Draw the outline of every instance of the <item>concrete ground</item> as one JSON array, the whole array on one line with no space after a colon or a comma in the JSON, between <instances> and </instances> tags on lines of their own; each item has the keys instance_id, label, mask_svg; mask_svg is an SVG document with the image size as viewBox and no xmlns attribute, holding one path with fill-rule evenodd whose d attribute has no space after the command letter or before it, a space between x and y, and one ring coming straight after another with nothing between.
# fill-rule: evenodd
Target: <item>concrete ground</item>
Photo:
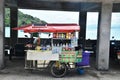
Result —
<instances>
[{"instance_id":1,"label":"concrete ground","mask_svg":"<svg viewBox=\"0 0 120 80\"><path fill-rule=\"evenodd\" d=\"M24 60L18 59L14 59L11 61L10 62L7 58L6 61L6 67L2 70L0 70L0 80L120 80L120 64L113 62L115 61L111 62L110 69L109 71L98 71L95 69L95 65L93 64L95 64L94 60L90 61L92 63L90 64L91 66L90 68L86 68L85 71L86 72L82 75L79 74L75 71L77 70L71 70L65 77L61 78L55 78L52 76L51 75L48 71L44 70L38 71L34 70L33 72L30 72L24 69Z\"/></svg>"}]
</instances>

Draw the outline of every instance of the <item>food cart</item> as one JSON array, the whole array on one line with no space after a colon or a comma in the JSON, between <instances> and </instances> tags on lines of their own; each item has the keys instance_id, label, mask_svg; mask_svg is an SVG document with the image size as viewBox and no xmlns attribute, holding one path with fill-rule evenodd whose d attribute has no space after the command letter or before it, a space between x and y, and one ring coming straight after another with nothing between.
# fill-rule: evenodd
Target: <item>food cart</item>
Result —
<instances>
[{"instance_id":1,"label":"food cart","mask_svg":"<svg viewBox=\"0 0 120 80\"><path fill-rule=\"evenodd\" d=\"M73 69L82 68L84 66L88 66L89 64L89 52L84 52L81 47L78 47L77 42L76 34L74 34L80 30L80 26L76 24L48 24L44 26L40 26L30 25L19 28L13 28L13 30L24 30L22 31L30 33L41 32L47 32L52 33L51 44L49 45L35 46L37 47L33 50L29 50L31 49L26 50L25 67L25 69L31 70L38 69L48 69L53 76L56 77L61 77L65 76L68 71L68 70ZM82 55L85 54L87 55L87 58L82 59L84 58L82 57L86 55Z\"/></svg>"}]
</instances>

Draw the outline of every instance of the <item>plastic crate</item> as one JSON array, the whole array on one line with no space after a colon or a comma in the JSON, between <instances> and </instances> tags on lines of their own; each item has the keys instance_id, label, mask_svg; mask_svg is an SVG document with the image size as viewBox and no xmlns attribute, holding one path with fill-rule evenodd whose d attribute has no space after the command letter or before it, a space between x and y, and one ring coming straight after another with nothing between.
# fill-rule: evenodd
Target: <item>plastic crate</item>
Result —
<instances>
[{"instance_id":1,"label":"plastic crate","mask_svg":"<svg viewBox=\"0 0 120 80\"><path fill-rule=\"evenodd\" d=\"M60 58L60 62L65 62L66 63L71 62L75 62L75 58Z\"/></svg>"},{"instance_id":2,"label":"plastic crate","mask_svg":"<svg viewBox=\"0 0 120 80\"><path fill-rule=\"evenodd\" d=\"M82 60L82 58L76 58L76 62L81 62Z\"/></svg>"},{"instance_id":3,"label":"plastic crate","mask_svg":"<svg viewBox=\"0 0 120 80\"><path fill-rule=\"evenodd\" d=\"M64 62L69 63L67 62L72 62L76 63L77 62L81 62L82 60L82 54L78 51L63 51L61 55L60 53L60 62Z\"/></svg>"},{"instance_id":4,"label":"plastic crate","mask_svg":"<svg viewBox=\"0 0 120 80\"><path fill-rule=\"evenodd\" d=\"M75 62L75 56L76 58L75 54L61 54L60 57L60 62Z\"/></svg>"}]
</instances>

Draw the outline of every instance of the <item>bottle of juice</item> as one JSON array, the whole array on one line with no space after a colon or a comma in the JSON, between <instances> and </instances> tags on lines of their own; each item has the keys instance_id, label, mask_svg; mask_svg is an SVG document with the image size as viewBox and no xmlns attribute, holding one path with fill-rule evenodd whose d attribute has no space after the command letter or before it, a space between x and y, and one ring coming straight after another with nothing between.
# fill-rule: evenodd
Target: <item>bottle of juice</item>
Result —
<instances>
[{"instance_id":1,"label":"bottle of juice","mask_svg":"<svg viewBox=\"0 0 120 80\"><path fill-rule=\"evenodd\" d=\"M66 39L70 38L69 37L69 33L66 33Z\"/></svg>"},{"instance_id":2,"label":"bottle of juice","mask_svg":"<svg viewBox=\"0 0 120 80\"><path fill-rule=\"evenodd\" d=\"M62 32L62 38L64 38L64 34Z\"/></svg>"},{"instance_id":3,"label":"bottle of juice","mask_svg":"<svg viewBox=\"0 0 120 80\"><path fill-rule=\"evenodd\" d=\"M56 33L56 38L58 38L58 33Z\"/></svg>"}]
</instances>

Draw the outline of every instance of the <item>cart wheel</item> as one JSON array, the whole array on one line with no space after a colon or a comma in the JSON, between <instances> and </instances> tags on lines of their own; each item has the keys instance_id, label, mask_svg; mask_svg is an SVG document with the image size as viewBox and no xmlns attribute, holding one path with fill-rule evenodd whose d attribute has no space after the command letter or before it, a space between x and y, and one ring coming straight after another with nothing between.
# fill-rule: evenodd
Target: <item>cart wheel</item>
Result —
<instances>
[{"instance_id":1,"label":"cart wheel","mask_svg":"<svg viewBox=\"0 0 120 80\"><path fill-rule=\"evenodd\" d=\"M59 63L59 66L56 65L56 62L54 62L51 66L50 71L53 76L59 78L65 76L67 72L67 68L66 64L62 63Z\"/></svg>"}]
</instances>

